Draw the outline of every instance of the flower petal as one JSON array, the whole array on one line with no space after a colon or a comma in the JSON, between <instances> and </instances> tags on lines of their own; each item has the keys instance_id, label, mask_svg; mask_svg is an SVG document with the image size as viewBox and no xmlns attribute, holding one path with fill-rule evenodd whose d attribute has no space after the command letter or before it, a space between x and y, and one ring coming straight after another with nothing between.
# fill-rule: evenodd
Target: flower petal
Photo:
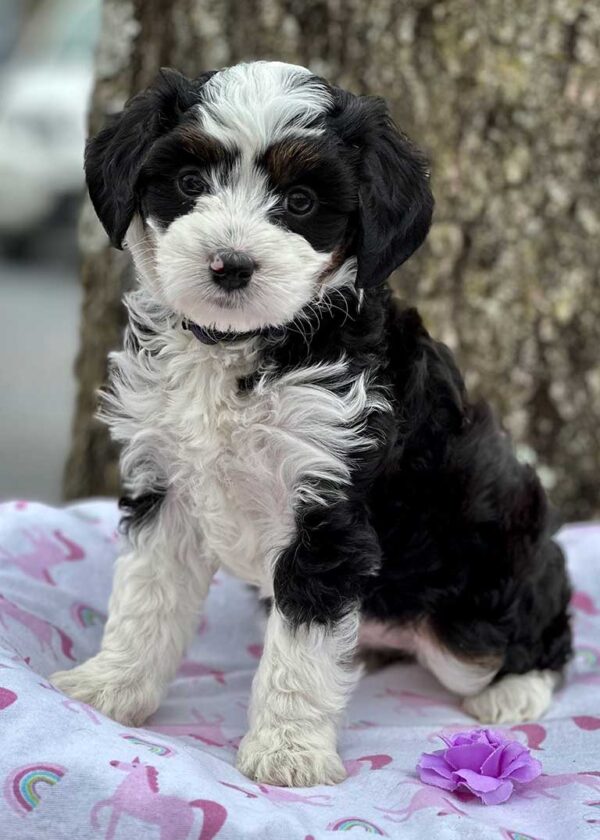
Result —
<instances>
[{"instance_id":1,"label":"flower petal","mask_svg":"<svg viewBox=\"0 0 600 840\"><path fill-rule=\"evenodd\" d=\"M419 775L422 782L450 791L455 791L459 784L451 779L445 778L429 768L425 768L419 767Z\"/></svg>"},{"instance_id":2,"label":"flower petal","mask_svg":"<svg viewBox=\"0 0 600 840\"><path fill-rule=\"evenodd\" d=\"M478 743L471 744L452 747L445 751L445 760L456 770L464 768L478 771L487 758L492 754L493 750L488 744Z\"/></svg>"},{"instance_id":3,"label":"flower petal","mask_svg":"<svg viewBox=\"0 0 600 840\"><path fill-rule=\"evenodd\" d=\"M465 769L455 771L455 776L461 778L472 791L477 793L494 791L504 783L504 781L488 776L481 775L471 770Z\"/></svg>"},{"instance_id":4,"label":"flower petal","mask_svg":"<svg viewBox=\"0 0 600 840\"><path fill-rule=\"evenodd\" d=\"M503 754L505 747L501 746L496 748L482 764L480 770L480 772L484 775L492 777L498 777L501 775L500 771L502 754Z\"/></svg>"},{"instance_id":5,"label":"flower petal","mask_svg":"<svg viewBox=\"0 0 600 840\"><path fill-rule=\"evenodd\" d=\"M433 770L446 778L451 778L453 771L441 754L445 751L437 751L437 753L424 753L421 757L417 765L417 769L428 769Z\"/></svg>"},{"instance_id":6,"label":"flower petal","mask_svg":"<svg viewBox=\"0 0 600 840\"><path fill-rule=\"evenodd\" d=\"M510 766L514 761L519 759L523 756L528 754L527 750L519 741L509 741L504 748L500 763L500 772L502 776L507 772Z\"/></svg>"},{"instance_id":7,"label":"flower petal","mask_svg":"<svg viewBox=\"0 0 600 840\"><path fill-rule=\"evenodd\" d=\"M492 745L497 746L501 746L507 743L511 743L514 739L508 738L503 731L494 729L486 729L485 731L488 742Z\"/></svg>"},{"instance_id":8,"label":"flower petal","mask_svg":"<svg viewBox=\"0 0 600 840\"><path fill-rule=\"evenodd\" d=\"M495 791L484 793L481 796L482 802L486 805L495 805L503 803L509 799L513 791L513 784L509 781L503 781Z\"/></svg>"},{"instance_id":9,"label":"flower petal","mask_svg":"<svg viewBox=\"0 0 600 840\"><path fill-rule=\"evenodd\" d=\"M504 778L524 783L530 782L542 774L542 764L536 759L529 757L529 759L527 763L517 767L508 774L504 774Z\"/></svg>"}]
</instances>

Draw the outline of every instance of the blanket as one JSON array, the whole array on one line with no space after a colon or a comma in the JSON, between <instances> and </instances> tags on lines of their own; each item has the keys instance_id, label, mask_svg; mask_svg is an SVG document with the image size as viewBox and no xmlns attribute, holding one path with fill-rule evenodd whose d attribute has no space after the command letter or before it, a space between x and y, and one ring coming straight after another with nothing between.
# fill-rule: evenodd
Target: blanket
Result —
<instances>
[{"instance_id":1,"label":"blanket","mask_svg":"<svg viewBox=\"0 0 600 840\"><path fill-rule=\"evenodd\" d=\"M349 777L338 786L294 790L257 784L235 770L236 749L244 733L251 681L261 652L262 613L252 590L222 573L216 575L198 630L162 705L142 729L125 727L57 691L47 680L52 671L71 667L93 655L99 648L119 541L117 505L111 501L90 501L59 510L38 503L10 502L0 505L0 835L7 840L222 840L324 840L339 832L397 838L552 840L600 838L600 524L567 526L558 537L566 551L574 584L573 615L577 648L565 682L546 717L539 721L503 728L507 734L525 744L542 763L544 773L502 805L487 807L467 794L455 794L421 783L414 768L421 754L442 747L438 735L474 726L456 699L416 664L398 664L362 678L340 728L339 746Z\"/></svg>"}]
</instances>

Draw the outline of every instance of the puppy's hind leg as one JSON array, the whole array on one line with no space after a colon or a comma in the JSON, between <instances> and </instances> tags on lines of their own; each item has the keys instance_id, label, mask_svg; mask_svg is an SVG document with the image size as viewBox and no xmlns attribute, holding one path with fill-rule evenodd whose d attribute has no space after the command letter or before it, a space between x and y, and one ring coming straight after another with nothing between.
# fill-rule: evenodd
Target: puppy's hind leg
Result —
<instances>
[{"instance_id":1,"label":"puppy's hind leg","mask_svg":"<svg viewBox=\"0 0 600 840\"><path fill-rule=\"evenodd\" d=\"M463 703L464 710L482 723L496 724L515 723L539 719L546 711L551 703L553 692L560 679L560 675L550 670L539 670L521 674L511 674L504 676L474 696L466 697Z\"/></svg>"},{"instance_id":2,"label":"puppy's hind leg","mask_svg":"<svg viewBox=\"0 0 600 840\"><path fill-rule=\"evenodd\" d=\"M496 675L502 664L501 658L490 656L484 659L466 658L460 658L454 654L446 647L427 629L418 630L415 636L415 643L417 658L420 664L434 674L441 684L450 691L463 697L468 697L477 695L489 685Z\"/></svg>"},{"instance_id":3,"label":"puppy's hind leg","mask_svg":"<svg viewBox=\"0 0 600 840\"><path fill-rule=\"evenodd\" d=\"M546 712L552 700L553 692L562 680L562 673L572 653L572 641L569 611L570 587L565 568L565 559L559 546L549 539L541 548L536 557L538 576L526 591L528 600L522 599L512 634L513 641L507 645L504 657L502 676L475 696L467 697L463 704L465 710L483 723L501 724L535 720Z\"/></svg>"},{"instance_id":4,"label":"puppy's hind leg","mask_svg":"<svg viewBox=\"0 0 600 840\"><path fill-rule=\"evenodd\" d=\"M509 674L495 680L502 661L490 659L487 663L458 658L427 634L418 636L417 646L419 662L430 670L447 689L464 698L462 705L464 710L482 723L493 724L514 723L537 719L546 712L551 702L553 691L560 679L559 674L550 670L533 670L524 674Z\"/></svg>"}]
</instances>

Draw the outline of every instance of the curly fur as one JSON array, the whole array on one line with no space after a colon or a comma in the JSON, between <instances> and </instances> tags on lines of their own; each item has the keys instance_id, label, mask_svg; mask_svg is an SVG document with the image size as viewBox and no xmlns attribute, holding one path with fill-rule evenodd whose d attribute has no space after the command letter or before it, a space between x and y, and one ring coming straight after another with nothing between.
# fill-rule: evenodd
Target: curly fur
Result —
<instances>
[{"instance_id":1,"label":"curly fur","mask_svg":"<svg viewBox=\"0 0 600 840\"><path fill-rule=\"evenodd\" d=\"M125 237L138 269L140 288L128 297L130 321L123 351L112 356L112 383L103 413L122 449L128 551L119 559L102 650L91 661L54 677L55 684L125 723L140 723L156 708L196 622L213 574L221 565L259 588L272 601L263 656L253 686L249 732L241 746L237 766L265 783L303 785L338 782L345 774L336 750L336 723L358 673L352 664L361 620L371 646L395 639L464 701L472 715L498 722L541 715L572 649L568 609L570 589L544 491L534 471L516 459L509 439L486 404L471 401L449 349L429 336L417 312L394 301L383 280L421 244L429 228L433 205L424 158L394 126L381 100L354 96L291 66L258 62L188 80L171 72L133 102L87 147L87 182L99 215L116 245ZM257 267L249 286L229 297L216 287L207 263L219 242L248 251ZM285 195L297 182L308 184L321 202L306 219L289 215ZM205 194L193 201L176 190L178 171L193 164L204 181Z\"/></svg>"}]
</instances>

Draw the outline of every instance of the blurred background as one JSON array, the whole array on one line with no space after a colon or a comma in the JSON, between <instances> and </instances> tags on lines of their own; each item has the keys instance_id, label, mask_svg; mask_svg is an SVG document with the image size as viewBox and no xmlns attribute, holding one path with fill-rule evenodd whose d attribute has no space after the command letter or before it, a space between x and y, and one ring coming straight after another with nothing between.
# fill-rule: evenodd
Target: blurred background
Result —
<instances>
[{"instance_id":1,"label":"blurred background","mask_svg":"<svg viewBox=\"0 0 600 840\"><path fill-rule=\"evenodd\" d=\"M133 281L127 256L111 249L83 194L82 158L87 116L93 132L134 93L151 82L160 66L171 65L190 75L250 58L273 58L300 63L358 93L376 93L387 97L398 123L430 156L437 210L429 241L392 281L399 295L420 307L432 332L453 347L473 395L489 398L515 439L520 457L535 464L565 519L583 519L600 514L600 4L565 0L221 0L1 0L0 19L0 498L22 496L52 501L118 492L117 454L95 417L95 392L105 379L107 352L119 344L124 321L120 298Z\"/></svg>"},{"instance_id":2,"label":"blurred background","mask_svg":"<svg viewBox=\"0 0 600 840\"><path fill-rule=\"evenodd\" d=\"M77 220L83 191L82 154L86 131L86 117L93 76L93 57L100 26L101 0L2 0L0 7L0 350L0 497L27 497L59 501L62 495L62 475L68 450L75 392L73 365L76 352L81 294L78 272Z\"/></svg>"}]
</instances>

